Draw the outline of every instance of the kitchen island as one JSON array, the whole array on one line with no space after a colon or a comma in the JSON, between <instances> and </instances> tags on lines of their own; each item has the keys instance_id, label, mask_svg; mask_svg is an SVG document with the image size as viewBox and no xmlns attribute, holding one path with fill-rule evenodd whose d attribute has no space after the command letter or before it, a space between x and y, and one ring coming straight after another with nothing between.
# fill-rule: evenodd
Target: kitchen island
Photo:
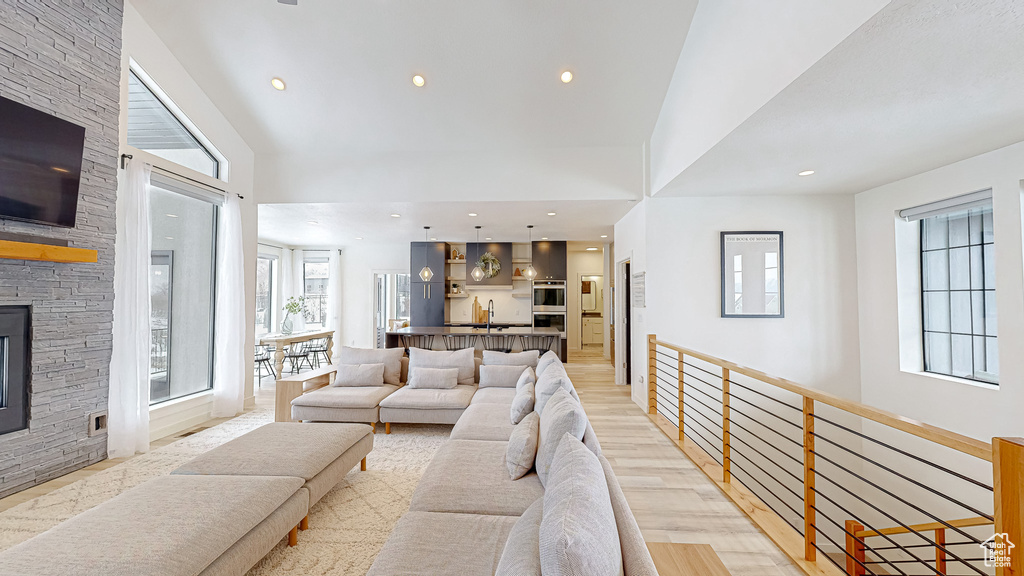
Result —
<instances>
[{"instance_id":1,"label":"kitchen island","mask_svg":"<svg viewBox=\"0 0 1024 576\"><path fill-rule=\"evenodd\" d=\"M498 328L494 327L490 329L465 326L433 327L417 327L413 326L386 332L385 343L386 348L403 347L401 336L434 336L432 349L445 350L443 335L477 335L476 342L476 349L484 349L482 336L491 335L509 335L516 336L513 351L518 351L520 347L519 336L557 336L556 345L552 348L560 357L563 363L567 361L567 339L555 328L545 328L525 326L519 327Z\"/></svg>"}]
</instances>

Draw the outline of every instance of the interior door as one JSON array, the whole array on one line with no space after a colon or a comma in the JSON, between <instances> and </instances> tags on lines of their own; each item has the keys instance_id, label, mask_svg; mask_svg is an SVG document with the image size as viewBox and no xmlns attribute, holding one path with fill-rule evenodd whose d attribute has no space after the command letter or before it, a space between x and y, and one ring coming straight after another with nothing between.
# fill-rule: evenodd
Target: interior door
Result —
<instances>
[{"instance_id":1,"label":"interior door","mask_svg":"<svg viewBox=\"0 0 1024 576\"><path fill-rule=\"evenodd\" d=\"M631 288L631 266L629 261L624 262L624 276L623 280L624 296L624 321L621 327L621 333L624 339L625 357L625 382L628 386L632 384L632 373L631 369L632 359L632 339L631 328L632 324L631 313L632 309Z\"/></svg>"}]
</instances>

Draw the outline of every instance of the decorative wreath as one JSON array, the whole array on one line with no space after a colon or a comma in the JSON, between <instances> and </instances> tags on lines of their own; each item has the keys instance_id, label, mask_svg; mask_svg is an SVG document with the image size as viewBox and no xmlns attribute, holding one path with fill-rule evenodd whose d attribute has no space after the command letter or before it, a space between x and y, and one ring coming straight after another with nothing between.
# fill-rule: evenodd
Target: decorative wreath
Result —
<instances>
[{"instance_id":1,"label":"decorative wreath","mask_svg":"<svg viewBox=\"0 0 1024 576\"><path fill-rule=\"evenodd\" d=\"M494 278L500 273L501 267L500 260L490 252L485 252L479 259L476 264L478 266L483 270L486 278Z\"/></svg>"}]
</instances>

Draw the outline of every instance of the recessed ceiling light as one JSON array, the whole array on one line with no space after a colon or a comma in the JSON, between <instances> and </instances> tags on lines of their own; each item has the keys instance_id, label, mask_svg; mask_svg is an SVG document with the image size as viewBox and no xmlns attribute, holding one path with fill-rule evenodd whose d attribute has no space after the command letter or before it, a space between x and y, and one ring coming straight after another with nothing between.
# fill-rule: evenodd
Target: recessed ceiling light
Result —
<instances>
[{"instance_id":1,"label":"recessed ceiling light","mask_svg":"<svg viewBox=\"0 0 1024 576\"><path fill-rule=\"evenodd\" d=\"M395 213L393 213L389 215L393 218L400 218L401 216L402 215Z\"/></svg>"},{"instance_id":2,"label":"recessed ceiling light","mask_svg":"<svg viewBox=\"0 0 1024 576\"><path fill-rule=\"evenodd\" d=\"M541 240L548 240L548 237L542 237Z\"/></svg>"},{"instance_id":3,"label":"recessed ceiling light","mask_svg":"<svg viewBox=\"0 0 1024 576\"><path fill-rule=\"evenodd\" d=\"M313 220L309 220L308 222L307 220L307 224L313 225L317 225L321 224L317 221Z\"/></svg>"},{"instance_id":4,"label":"recessed ceiling light","mask_svg":"<svg viewBox=\"0 0 1024 576\"><path fill-rule=\"evenodd\" d=\"M274 77L271 81L272 86L277 90L282 91L286 89L286 85L284 81L280 78Z\"/></svg>"},{"instance_id":5,"label":"recessed ceiling light","mask_svg":"<svg viewBox=\"0 0 1024 576\"><path fill-rule=\"evenodd\" d=\"M165 237L165 239L170 240L174 240L174 238L172 237Z\"/></svg>"},{"instance_id":6,"label":"recessed ceiling light","mask_svg":"<svg viewBox=\"0 0 1024 576\"><path fill-rule=\"evenodd\" d=\"M418 87L423 87L425 84L425 79L423 76L419 75L414 75L412 79L413 84Z\"/></svg>"},{"instance_id":7,"label":"recessed ceiling light","mask_svg":"<svg viewBox=\"0 0 1024 576\"><path fill-rule=\"evenodd\" d=\"M363 240L363 237L357 237L354 239L359 240Z\"/></svg>"},{"instance_id":8,"label":"recessed ceiling light","mask_svg":"<svg viewBox=\"0 0 1024 576\"><path fill-rule=\"evenodd\" d=\"M571 71L565 70L561 75L561 80L563 83L567 83L571 82L573 78L573 73L572 75Z\"/></svg>"},{"instance_id":9,"label":"recessed ceiling light","mask_svg":"<svg viewBox=\"0 0 1024 576\"><path fill-rule=\"evenodd\" d=\"M607 238L609 236L607 235L602 235L599 237L603 238Z\"/></svg>"},{"instance_id":10,"label":"recessed ceiling light","mask_svg":"<svg viewBox=\"0 0 1024 576\"><path fill-rule=\"evenodd\" d=\"M489 240L488 241L492 240L492 237L485 237L485 240Z\"/></svg>"},{"instance_id":11,"label":"recessed ceiling light","mask_svg":"<svg viewBox=\"0 0 1024 576\"><path fill-rule=\"evenodd\" d=\"M587 247L586 250L589 251L596 251L599 249L596 247Z\"/></svg>"},{"instance_id":12,"label":"recessed ceiling light","mask_svg":"<svg viewBox=\"0 0 1024 576\"><path fill-rule=\"evenodd\" d=\"M556 214L556 212L548 212L547 215L550 216L555 216Z\"/></svg>"},{"instance_id":13,"label":"recessed ceiling light","mask_svg":"<svg viewBox=\"0 0 1024 576\"><path fill-rule=\"evenodd\" d=\"M168 214L170 213L166 214L167 217L175 218L179 217L175 214Z\"/></svg>"},{"instance_id":14,"label":"recessed ceiling light","mask_svg":"<svg viewBox=\"0 0 1024 576\"><path fill-rule=\"evenodd\" d=\"M798 173L798 176L808 176L813 174L816 172L813 170L806 170Z\"/></svg>"},{"instance_id":15,"label":"recessed ceiling light","mask_svg":"<svg viewBox=\"0 0 1024 576\"><path fill-rule=\"evenodd\" d=\"M479 215L476 213L472 212L467 214L469 215L468 216L472 217L476 217Z\"/></svg>"},{"instance_id":16,"label":"recessed ceiling light","mask_svg":"<svg viewBox=\"0 0 1024 576\"><path fill-rule=\"evenodd\" d=\"M438 239L435 237L431 237L430 239L431 241L435 241Z\"/></svg>"}]
</instances>

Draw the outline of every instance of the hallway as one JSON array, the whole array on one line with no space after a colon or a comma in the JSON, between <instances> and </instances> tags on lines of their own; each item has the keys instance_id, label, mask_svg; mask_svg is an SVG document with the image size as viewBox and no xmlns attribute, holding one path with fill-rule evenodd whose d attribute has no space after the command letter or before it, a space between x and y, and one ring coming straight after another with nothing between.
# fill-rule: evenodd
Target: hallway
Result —
<instances>
[{"instance_id":1,"label":"hallway","mask_svg":"<svg viewBox=\"0 0 1024 576\"><path fill-rule=\"evenodd\" d=\"M652 423L642 409L630 400L629 387L615 385L613 367L607 359L589 350L571 353L566 368L578 392L606 456L613 467L646 541L651 542L704 543L713 547L733 576L795 576L803 573Z\"/></svg>"}]
</instances>

